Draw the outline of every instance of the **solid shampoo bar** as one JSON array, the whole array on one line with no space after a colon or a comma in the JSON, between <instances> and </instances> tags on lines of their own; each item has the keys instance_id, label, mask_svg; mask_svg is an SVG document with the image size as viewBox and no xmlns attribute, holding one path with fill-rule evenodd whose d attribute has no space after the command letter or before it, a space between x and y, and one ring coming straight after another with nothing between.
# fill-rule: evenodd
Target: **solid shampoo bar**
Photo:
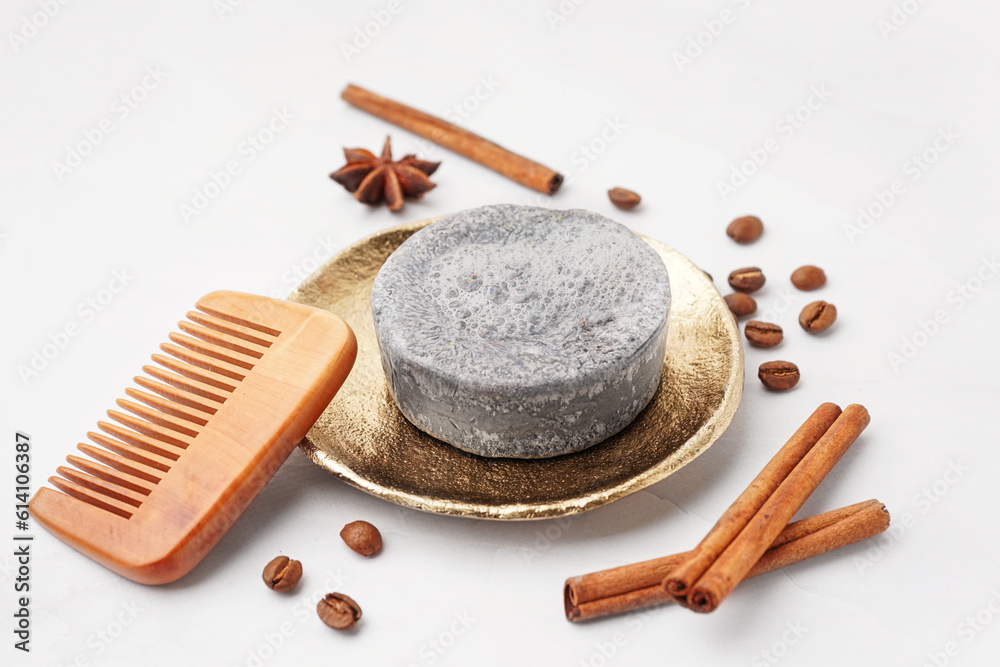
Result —
<instances>
[{"instance_id":1,"label":"solid shampoo bar","mask_svg":"<svg viewBox=\"0 0 1000 667\"><path fill-rule=\"evenodd\" d=\"M375 329L391 394L403 415L422 431L471 453L494 457L540 458L577 451L606 439L628 425L655 394L663 367L670 293L667 271L658 254L627 228L601 216L582 210L557 211L541 208L497 204L450 215L413 234L387 260L376 277L371 296Z\"/></svg>"}]
</instances>

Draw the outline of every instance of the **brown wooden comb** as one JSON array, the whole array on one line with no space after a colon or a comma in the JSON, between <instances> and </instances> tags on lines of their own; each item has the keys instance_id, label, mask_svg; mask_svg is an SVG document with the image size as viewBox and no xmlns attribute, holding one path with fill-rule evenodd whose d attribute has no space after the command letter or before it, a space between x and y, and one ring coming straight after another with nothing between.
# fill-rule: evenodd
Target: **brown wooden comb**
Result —
<instances>
[{"instance_id":1,"label":"brown wooden comb","mask_svg":"<svg viewBox=\"0 0 1000 667\"><path fill-rule=\"evenodd\" d=\"M49 482L60 491L42 487L29 504L33 516L56 536L108 568L138 583L157 584L172 582L190 571L216 544L286 459L339 389L355 361L357 345L353 332L342 320L328 312L299 304L222 290L203 297L162 350L134 381L143 389L126 388L128 398L116 401L122 411L108 410L112 422L98 421L100 431L86 434L93 443L77 445L90 458L67 456L72 467L59 467Z\"/></svg>"}]
</instances>

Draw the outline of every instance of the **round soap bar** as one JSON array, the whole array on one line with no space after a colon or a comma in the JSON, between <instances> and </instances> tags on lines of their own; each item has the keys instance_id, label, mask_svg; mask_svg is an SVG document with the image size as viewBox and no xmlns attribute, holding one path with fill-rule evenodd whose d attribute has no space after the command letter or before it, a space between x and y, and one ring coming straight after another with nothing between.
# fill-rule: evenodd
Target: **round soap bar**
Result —
<instances>
[{"instance_id":1,"label":"round soap bar","mask_svg":"<svg viewBox=\"0 0 1000 667\"><path fill-rule=\"evenodd\" d=\"M411 235L387 260L375 278L371 299L376 334L391 394L403 415L420 430L468 452L491 457L541 458L577 451L604 440L629 424L655 394L663 367L670 292L666 268L657 253L626 227L596 214L580 210L565 211L509 205L493 205L452 214Z\"/></svg>"}]
</instances>

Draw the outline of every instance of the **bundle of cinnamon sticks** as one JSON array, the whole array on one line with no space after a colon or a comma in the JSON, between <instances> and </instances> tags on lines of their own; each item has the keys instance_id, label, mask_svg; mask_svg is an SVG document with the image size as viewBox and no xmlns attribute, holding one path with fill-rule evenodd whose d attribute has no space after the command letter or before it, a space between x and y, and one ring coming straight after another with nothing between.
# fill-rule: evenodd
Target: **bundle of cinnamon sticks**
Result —
<instances>
[{"instance_id":1,"label":"bundle of cinnamon sticks","mask_svg":"<svg viewBox=\"0 0 1000 667\"><path fill-rule=\"evenodd\" d=\"M824 403L810 416L723 515L695 550L567 579L564 589L564 602L567 620L582 621L674 601L697 612L712 612L741 581L876 535L889 528L889 515L882 502L870 500L792 523L788 522L869 423L870 417L864 406L852 405L843 410L831 403Z\"/></svg>"}]
</instances>

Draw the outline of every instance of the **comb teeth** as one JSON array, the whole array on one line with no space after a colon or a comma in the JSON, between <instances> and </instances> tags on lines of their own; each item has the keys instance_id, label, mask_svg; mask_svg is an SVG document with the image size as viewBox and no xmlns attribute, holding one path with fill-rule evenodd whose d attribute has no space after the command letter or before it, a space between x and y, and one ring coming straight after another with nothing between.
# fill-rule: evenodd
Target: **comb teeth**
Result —
<instances>
[{"instance_id":1,"label":"comb teeth","mask_svg":"<svg viewBox=\"0 0 1000 667\"><path fill-rule=\"evenodd\" d=\"M165 473L171 469L173 462L180 457L162 456L141 447L135 446L130 443L121 441L96 432L88 432L87 437L94 442L123 457ZM105 422L98 422L99 426ZM113 424L112 428L118 429Z\"/></svg>"},{"instance_id":2,"label":"comb teeth","mask_svg":"<svg viewBox=\"0 0 1000 667\"><path fill-rule=\"evenodd\" d=\"M100 429L109 435L146 452L168 460L174 462L179 459L180 453L164 446L166 444L150 437L108 422L100 421L97 424Z\"/></svg>"},{"instance_id":3,"label":"comb teeth","mask_svg":"<svg viewBox=\"0 0 1000 667\"><path fill-rule=\"evenodd\" d=\"M206 419L180 407L175 403L163 399L151 394L130 387L125 390L127 395L140 401L158 410L163 413L182 419L199 426L205 426L208 422ZM214 409L204 406L200 408L204 413ZM145 379L137 377L135 380L138 384L141 379ZM189 405L186 407L194 407Z\"/></svg>"},{"instance_id":4,"label":"comb teeth","mask_svg":"<svg viewBox=\"0 0 1000 667\"><path fill-rule=\"evenodd\" d=\"M210 329L266 348L271 346L273 342L270 337L262 336L261 332L222 318L214 317L206 313L194 311L190 311L186 315L191 321Z\"/></svg>"},{"instance_id":5,"label":"comb teeth","mask_svg":"<svg viewBox=\"0 0 1000 667\"><path fill-rule=\"evenodd\" d=\"M203 303L199 303L197 307L202 312L226 323L230 326L234 326L245 329L249 329L262 334L266 337L271 338L276 338L281 335L281 331L267 326L208 306Z\"/></svg>"},{"instance_id":6,"label":"comb teeth","mask_svg":"<svg viewBox=\"0 0 1000 667\"><path fill-rule=\"evenodd\" d=\"M102 465L74 455L68 455L67 461L81 470L91 475L143 496L148 496L151 492L151 488L137 483L121 475L112 469Z\"/></svg>"},{"instance_id":7,"label":"comb teeth","mask_svg":"<svg viewBox=\"0 0 1000 667\"><path fill-rule=\"evenodd\" d=\"M254 358L248 360L243 354L235 354L233 350L181 334L171 333L169 337L171 341L190 350L223 362L230 366L234 366L247 371L252 370Z\"/></svg>"},{"instance_id":8,"label":"comb teeth","mask_svg":"<svg viewBox=\"0 0 1000 667\"><path fill-rule=\"evenodd\" d=\"M216 358L169 343L160 344L160 349L183 362L202 370L201 376L207 371L211 380L215 380L215 376L224 378L238 382L245 379L247 370ZM219 380L224 385L219 385L221 389L226 384L232 387L228 391L235 391L235 385L224 380ZM210 380L203 380L211 384Z\"/></svg>"},{"instance_id":9,"label":"comb teeth","mask_svg":"<svg viewBox=\"0 0 1000 667\"><path fill-rule=\"evenodd\" d=\"M98 508L128 519L133 515L135 507L117 501L101 493L96 493L85 487L65 478L55 477L50 477L49 482L54 486L68 495Z\"/></svg>"},{"instance_id":10,"label":"comb teeth","mask_svg":"<svg viewBox=\"0 0 1000 667\"><path fill-rule=\"evenodd\" d=\"M124 399L117 399L116 404L125 409L144 418L151 423L171 430L188 437L193 438L198 435L199 431L195 429L191 423L176 419L170 415Z\"/></svg>"},{"instance_id":11,"label":"comb teeth","mask_svg":"<svg viewBox=\"0 0 1000 667\"><path fill-rule=\"evenodd\" d=\"M254 359L260 359L266 351L268 345L257 344L223 332L217 331L185 321L180 321L179 328L184 332L208 342Z\"/></svg>"},{"instance_id":12,"label":"comb teeth","mask_svg":"<svg viewBox=\"0 0 1000 667\"><path fill-rule=\"evenodd\" d=\"M150 484L143 487L151 490L162 478L156 469L136 461L132 461L106 450L83 443L79 443L78 448L96 461L100 461L110 467L104 469L109 471L116 470L126 474L129 480L133 478ZM67 459L76 466L78 460L93 466L100 465L92 463L88 460L70 455ZM131 482L137 486L143 486L136 482Z\"/></svg>"},{"instance_id":13,"label":"comb teeth","mask_svg":"<svg viewBox=\"0 0 1000 667\"><path fill-rule=\"evenodd\" d=\"M175 435L168 430L155 424L115 410L109 410L107 413L109 417L123 425L130 427L133 431L154 440L184 450L191 444L194 438L185 438L179 434Z\"/></svg>"},{"instance_id":14,"label":"comb teeth","mask_svg":"<svg viewBox=\"0 0 1000 667\"><path fill-rule=\"evenodd\" d=\"M188 335L172 332L160 349L169 355L154 354L152 358L159 366L143 366L146 376L134 377L136 384L156 394L128 388L126 394L140 403L120 398L115 402L128 413L109 409L108 416L117 423L99 421L97 425L103 433L91 432L86 435L98 446L80 443L78 447L88 458L70 455L67 460L74 468L61 466L49 481L59 490L79 500L128 520L196 439L211 417L267 353L280 331L217 310L187 313L190 321L181 321L177 326Z\"/></svg>"},{"instance_id":15,"label":"comb teeth","mask_svg":"<svg viewBox=\"0 0 1000 667\"><path fill-rule=\"evenodd\" d=\"M226 378L226 382L218 375L212 373L210 369L202 369L187 363L158 354L153 354L152 359L158 364L188 379L228 393L235 391L236 383L232 382L232 378ZM218 400L223 403L226 397L222 395ZM161 347L167 347L166 343Z\"/></svg>"},{"instance_id":16,"label":"comb teeth","mask_svg":"<svg viewBox=\"0 0 1000 667\"><path fill-rule=\"evenodd\" d=\"M197 409L210 414L215 414L218 406L212 406L211 402L224 403L226 399L225 395L218 392L216 388L194 380L173 374L156 367L147 365L142 368L147 374L169 384L168 386L153 381L141 376L134 378L135 382L141 386L156 392L178 404ZM207 401L200 401L196 399L207 399Z\"/></svg>"},{"instance_id":17,"label":"comb teeth","mask_svg":"<svg viewBox=\"0 0 1000 667\"><path fill-rule=\"evenodd\" d=\"M142 495L127 489L119 485L112 484L98 477L64 466L60 466L56 470L62 477L92 491L103 495L113 500L138 508L142 503Z\"/></svg>"}]
</instances>

